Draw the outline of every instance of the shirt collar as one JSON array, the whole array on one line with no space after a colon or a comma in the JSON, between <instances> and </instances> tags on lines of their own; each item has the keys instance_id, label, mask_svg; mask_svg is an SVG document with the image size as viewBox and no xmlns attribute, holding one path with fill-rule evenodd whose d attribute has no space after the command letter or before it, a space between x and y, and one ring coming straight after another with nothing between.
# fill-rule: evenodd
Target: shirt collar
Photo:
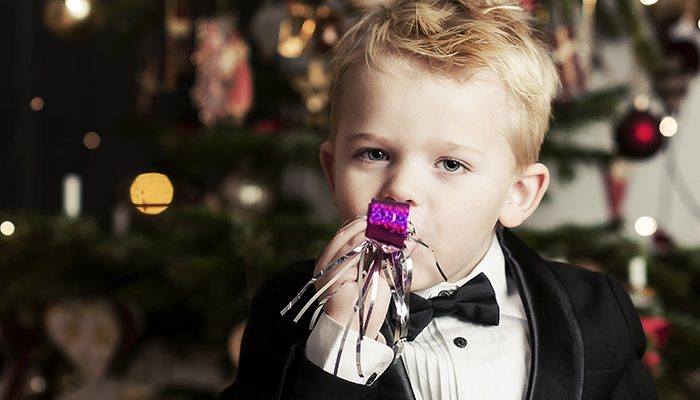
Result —
<instances>
[{"instance_id":1,"label":"shirt collar","mask_svg":"<svg viewBox=\"0 0 700 400\"><path fill-rule=\"evenodd\" d=\"M455 282L440 282L432 287L416 291L414 292L424 298L429 298L437 296L444 291L452 292L462 285L483 272L490 281L495 293L496 299L499 305L501 315L507 315L522 319L526 319L523 305L516 287L509 287L506 277L506 273L505 260L503 252L495 234L491 243L483 258L479 261L473 270L465 277Z\"/></svg>"}]
</instances>

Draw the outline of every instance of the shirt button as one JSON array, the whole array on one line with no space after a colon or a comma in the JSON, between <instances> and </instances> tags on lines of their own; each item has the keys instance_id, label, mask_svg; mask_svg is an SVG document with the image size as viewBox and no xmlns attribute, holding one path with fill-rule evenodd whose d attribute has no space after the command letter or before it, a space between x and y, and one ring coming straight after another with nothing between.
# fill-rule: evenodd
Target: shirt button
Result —
<instances>
[{"instance_id":1,"label":"shirt button","mask_svg":"<svg viewBox=\"0 0 700 400\"><path fill-rule=\"evenodd\" d=\"M450 291L446 290L445 290L438 292L438 296L445 297L449 296L451 294Z\"/></svg>"},{"instance_id":2,"label":"shirt button","mask_svg":"<svg viewBox=\"0 0 700 400\"><path fill-rule=\"evenodd\" d=\"M462 348L466 347L467 345L467 341L465 338L461 337L456 337L453 341L453 342L457 347Z\"/></svg>"}]
</instances>

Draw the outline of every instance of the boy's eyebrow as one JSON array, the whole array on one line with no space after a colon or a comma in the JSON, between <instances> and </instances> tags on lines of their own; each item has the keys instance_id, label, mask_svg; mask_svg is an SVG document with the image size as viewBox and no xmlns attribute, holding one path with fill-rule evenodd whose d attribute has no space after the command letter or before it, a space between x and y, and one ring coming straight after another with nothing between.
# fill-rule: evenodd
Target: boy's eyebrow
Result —
<instances>
[{"instance_id":1,"label":"boy's eyebrow","mask_svg":"<svg viewBox=\"0 0 700 400\"><path fill-rule=\"evenodd\" d=\"M444 141L440 143L446 150L451 151L464 151L468 152L475 153L478 155L483 156L483 152L476 148L471 146L463 145L454 143L452 142Z\"/></svg>"},{"instance_id":2,"label":"boy's eyebrow","mask_svg":"<svg viewBox=\"0 0 700 400\"><path fill-rule=\"evenodd\" d=\"M386 141L386 139L381 136L369 133L353 133L355 134L351 134L346 137L346 142L353 142L359 140L369 140L382 141Z\"/></svg>"},{"instance_id":3,"label":"boy's eyebrow","mask_svg":"<svg viewBox=\"0 0 700 400\"><path fill-rule=\"evenodd\" d=\"M453 142L447 141L440 142L440 147L446 151L463 151L467 152L474 153L480 156L484 156L483 152L476 148L471 146L459 144ZM360 140L372 140L376 141L383 142L387 141L387 139L381 136L369 133L356 133L346 136L346 142L352 142Z\"/></svg>"}]
</instances>

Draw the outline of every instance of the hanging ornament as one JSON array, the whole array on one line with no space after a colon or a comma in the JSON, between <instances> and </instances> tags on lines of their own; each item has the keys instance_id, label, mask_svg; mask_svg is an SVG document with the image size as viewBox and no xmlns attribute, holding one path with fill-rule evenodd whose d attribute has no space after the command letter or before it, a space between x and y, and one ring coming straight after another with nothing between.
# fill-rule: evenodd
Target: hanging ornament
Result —
<instances>
[{"instance_id":1,"label":"hanging ornament","mask_svg":"<svg viewBox=\"0 0 700 400\"><path fill-rule=\"evenodd\" d=\"M172 202L174 191L171 181L166 175L158 173L144 173L137 176L132 183L130 187L130 198L132 203L139 212L146 214L158 214L166 210Z\"/></svg>"},{"instance_id":2,"label":"hanging ornament","mask_svg":"<svg viewBox=\"0 0 700 400\"><path fill-rule=\"evenodd\" d=\"M651 248L654 254L664 256L669 254L676 249L676 244L672 237L668 232L663 229L657 229L657 231L652 235L651 240Z\"/></svg>"},{"instance_id":3,"label":"hanging ornament","mask_svg":"<svg viewBox=\"0 0 700 400\"><path fill-rule=\"evenodd\" d=\"M665 346L668 341L671 331L671 325L664 317L644 317L640 318L641 324L644 332L648 340L649 347L644 355L643 362L655 376L658 376L663 365L663 360L660 352Z\"/></svg>"},{"instance_id":4,"label":"hanging ornament","mask_svg":"<svg viewBox=\"0 0 700 400\"><path fill-rule=\"evenodd\" d=\"M200 121L208 126L223 122L241 123L252 105L253 97L252 71L248 61L249 52L247 44L243 40L234 25L233 19L229 17L222 17L214 19L204 19L197 22L196 27L196 49L192 56L193 61L197 68L195 82L191 92L192 98L195 104L200 110Z\"/></svg>"},{"instance_id":5,"label":"hanging ornament","mask_svg":"<svg viewBox=\"0 0 700 400\"><path fill-rule=\"evenodd\" d=\"M697 74L700 68L700 52L698 48L698 42L692 38L675 38L668 41L664 44L665 58L662 69L658 71L654 74L654 87L663 100L666 110L671 114L677 113L687 92L690 82Z\"/></svg>"},{"instance_id":6,"label":"hanging ornament","mask_svg":"<svg viewBox=\"0 0 700 400\"><path fill-rule=\"evenodd\" d=\"M104 18L102 7L100 0L47 0L44 5L43 18L45 26L53 33L60 37L72 39L84 37L95 30L102 25Z\"/></svg>"},{"instance_id":7,"label":"hanging ornament","mask_svg":"<svg viewBox=\"0 0 700 400\"><path fill-rule=\"evenodd\" d=\"M326 4L319 6L316 10L316 23L317 27L314 41L317 52L326 53L330 51L340 38L341 34L340 29L340 25L343 18L339 11Z\"/></svg>"},{"instance_id":8,"label":"hanging ornament","mask_svg":"<svg viewBox=\"0 0 700 400\"><path fill-rule=\"evenodd\" d=\"M315 13L313 7L297 2L291 2L288 7L289 13L280 23L279 30L279 34L277 50L282 57L289 58L297 58L301 56L306 48L308 43L313 36L316 29L316 23L314 19Z\"/></svg>"},{"instance_id":9,"label":"hanging ornament","mask_svg":"<svg viewBox=\"0 0 700 400\"><path fill-rule=\"evenodd\" d=\"M664 143L664 139L659 130L660 119L656 117L647 111L639 111L633 109L620 120L615 130L615 138L617 146L617 152L622 156L628 158L641 160L650 157L660 150Z\"/></svg>"},{"instance_id":10,"label":"hanging ornament","mask_svg":"<svg viewBox=\"0 0 700 400\"><path fill-rule=\"evenodd\" d=\"M109 365L120 343L121 337L121 328L117 314L111 304L103 300L81 301L63 302L52 305L46 310L44 321L45 329L50 340L68 359L75 367L85 381L93 381L106 373Z\"/></svg>"},{"instance_id":11,"label":"hanging ornament","mask_svg":"<svg viewBox=\"0 0 700 400\"><path fill-rule=\"evenodd\" d=\"M277 47L281 22L285 17L287 12L286 7L283 3L266 0L254 16L251 25L251 30L252 38L256 46L257 52L262 60L268 62L273 60L277 53Z\"/></svg>"},{"instance_id":12,"label":"hanging ornament","mask_svg":"<svg viewBox=\"0 0 700 400\"><path fill-rule=\"evenodd\" d=\"M312 114L317 114L322 112L328 103L331 79L324 59L316 57L310 60L305 74L292 79L292 85L303 97L307 110Z\"/></svg>"},{"instance_id":13,"label":"hanging ornament","mask_svg":"<svg viewBox=\"0 0 700 400\"><path fill-rule=\"evenodd\" d=\"M561 90L558 96L562 99L567 100L571 99L584 91L584 75L578 58L576 42L572 37L570 28L564 25L558 25L554 31L554 59L559 70L559 74L561 78Z\"/></svg>"},{"instance_id":14,"label":"hanging ornament","mask_svg":"<svg viewBox=\"0 0 700 400\"><path fill-rule=\"evenodd\" d=\"M189 57L191 46L192 17L186 1L182 0L166 0L164 8L165 40L163 68L163 86L164 90L171 92L176 89L178 77L183 72L189 69L190 63Z\"/></svg>"},{"instance_id":15,"label":"hanging ornament","mask_svg":"<svg viewBox=\"0 0 700 400\"><path fill-rule=\"evenodd\" d=\"M537 5L537 0L519 0L520 5L524 10L528 12L532 12L535 8Z\"/></svg>"},{"instance_id":16,"label":"hanging ornament","mask_svg":"<svg viewBox=\"0 0 700 400\"><path fill-rule=\"evenodd\" d=\"M150 110L155 96L159 91L161 86L158 75L159 71L159 62L155 57L151 57L146 63L136 77L136 81L138 88L135 103L135 107L136 111L142 114L147 114Z\"/></svg>"},{"instance_id":17,"label":"hanging ornament","mask_svg":"<svg viewBox=\"0 0 700 400\"><path fill-rule=\"evenodd\" d=\"M630 172L631 166L629 162L623 159L615 159L608 167L605 171L604 179L608 203L609 214L612 221L619 221L622 214L622 206L626 190L628 178Z\"/></svg>"}]
</instances>

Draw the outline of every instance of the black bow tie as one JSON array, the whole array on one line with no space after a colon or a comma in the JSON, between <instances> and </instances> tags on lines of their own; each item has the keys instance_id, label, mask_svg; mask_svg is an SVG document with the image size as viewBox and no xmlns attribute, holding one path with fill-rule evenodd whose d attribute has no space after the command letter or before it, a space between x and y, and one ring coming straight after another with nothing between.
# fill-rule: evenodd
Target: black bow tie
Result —
<instances>
[{"instance_id":1,"label":"black bow tie","mask_svg":"<svg viewBox=\"0 0 700 400\"><path fill-rule=\"evenodd\" d=\"M461 320L488 325L499 325L499 307L496 300L494 291L489 279L481 273L460 287L450 295L440 296L427 299L413 293L410 294L408 329L407 341L412 341L430 322L435 317L452 315Z\"/></svg>"}]
</instances>

